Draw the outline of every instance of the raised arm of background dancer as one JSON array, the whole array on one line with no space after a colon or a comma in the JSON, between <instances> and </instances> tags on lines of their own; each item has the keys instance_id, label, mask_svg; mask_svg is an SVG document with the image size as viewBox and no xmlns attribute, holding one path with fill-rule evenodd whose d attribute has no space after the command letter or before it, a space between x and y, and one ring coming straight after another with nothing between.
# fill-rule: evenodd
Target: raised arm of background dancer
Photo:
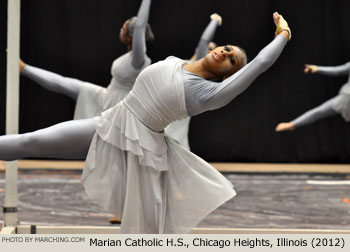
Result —
<instances>
[{"instance_id":1,"label":"raised arm of background dancer","mask_svg":"<svg viewBox=\"0 0 350 252\"><path fill-rule=\"evenodd\" d=\"M271 42L267 46L261 50L257 56L249 63L234 74L220 83L215 85L213 85L213 89L208 93L206 95L204 103L211 109L216 109L224 106L231 102L231 101L249 87L252 83L258 76L269 68L277 59L286 45L287 40L284 36L280 34Z\"/></svg>"},{"instance_id":2,"label":"raised arm of background dancer","mask_svg":"<svg viewBox=\"0 0 350 252\"><path fill-rule=\"evenodd\" d=\"M22 62L23 66L21 74L27 77L41 86L46 89L57 93L61 93L70 97L75 100L76 100L80 91L84 86L85 82L76 79L65 77L55 73L35 67L26 64Z\"/></svg>"},{"instance_id":3,"label":"raised arm of background dancer","mask_svg":"<svg viewBox=\"0 0 350 252\"><path fill-rule=\"evenodd\" d=\"M348 75L350 71L350 62L345 63L345 64L337 66L317 66L317 71L315 72L322 75L331 76L337 76Z\"/></svg>"},{"instance_id":4,"label":"raised arm of background dancer","mask_svg":"<svg viewBox=\"0 0 350 252\"><path fill-rule=\"evenodd\" d=\"M133 32L132 45L132 64L134 68L139 69L143 66L145 62L146 50L146 29L148 21L151 2L151 0L143 0L137 15L137 19L135 27Z\"/></svg>"},{"instance_id":5,"label":"raised arm of background dancer","mask_svg":"<svg viewBox=\"0 0 350 252\"><path fill-rule=\"evenodd\" d=\"M201 37L197 47L196 50L196 55L195 60L197 60L204 57L208 52L208 44L213 40L217 27L217 26L221 25L217 19L213 18L212 19L204 31Z\"/></svg>"}]
</instances>

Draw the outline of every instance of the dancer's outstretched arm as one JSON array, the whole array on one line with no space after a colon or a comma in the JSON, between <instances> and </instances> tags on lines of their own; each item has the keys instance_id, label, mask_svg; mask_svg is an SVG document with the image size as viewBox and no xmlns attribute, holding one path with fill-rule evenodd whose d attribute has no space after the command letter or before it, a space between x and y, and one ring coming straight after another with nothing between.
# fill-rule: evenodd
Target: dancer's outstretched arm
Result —
<instances>
[{"instance_id":1,"label":"dancer's outstretched arm","mask_svg":"<svg viewBox=\"0 0 350 252\"><path fill-rule=\"evenodd\" d=\"M50 127L33 132L24 134L0 136L0 160L10 161L30 157L43 157L75 159L85 159L92 139L95 132L93 118L78 120L64 122Z\"/></svg>"},{"instance_id":2,"label":"dancer's outstretched arm","mask_svg":"<svg viewBox=\"0 0 350 252\"><path fill-rule=\"evenodd\" d=\"M278 58L287 42L287 39L282 35L278 35L275 39L262 50L260 52L251 62L242 68L237 72L231 76L220 83L214 82L210 82L207 88L203 94L198 97L199 100L205 110L211 110L219 108L224 106L231 102L231 101L249 87L258 76L269 68Z\"/></svg>"},{"instance_id":3,"label":"dancer's outstretched arm","mask_svg":"<svg viewBox=\"0 0 350 252\"><path fill-rule=\"evenodd\" d=\"M132 64L134 68L139 69L143 66L145 62L146 52L146 29L148 21L151 2L151 0L143 0L137 15L137 19L135 27L133 32L132 45Z\"/></svg>"},{"instance_id":4,"label":"dancer's outstretched arm","mask_svg":"<svg viewBox=\"0 0 350 252\"><path fill-rule=\"evenodd\" d=\"M205 111L217 109L226 105L250 86L255 79L262 73L268 69L277 59L281 53L288 40L290 41L291 33L287 23L276 11L273 15L274 21L277 27L276 31L279 35L263 49L260 52L253 61L246 65L226 79L221 82L215 82L202 79L200 82L206 81L205 85L200 84L199 86L195 84L191 85L185 85L185 94L189 94L193 97L186 98L187 113L191 116L196 115ZM238 64L243 64L246 59L242 50L237 47L229 46L218 47L213 50L214 51L206 56L213 60L222 62L219 57L225 58L227 54L234 67ZM184 68L191 73L198 73L197 75L201 74L200 70L203 65L201 65L211 61L208 59L200 60L187 65ZM237 64L237 58L234 59L234 55L241 55L241 62ZM209 74L204 70L201 77L208 78ZM211 69L211 71L216 71L215 69Z\"/></svg>"},{"instance_id":5,"label":"dancer's outstretched arm","mask_svg":"<svg viewBox=\"0 0 350 252\"><path fill-rule=\"evenodd\" d=\"M27 77L41 86L46 89L54 92L63 94L70 97L76 101L79 93L82 87L83 88L86 83L77 79L62 76L58 74L45 70L25 64L23 61L20 61L20 70L22 75Z\"/></svg>"},{"instance_id":6,"label":"dancer's outstretched arm","mask_svg":"<svg viewBox=\"0 0 350 252\"><path fill-rule=\"evenodd\" d=\"M322 75L331 76L337 76L348 75L350 72L350 62L347 62L347 63L337 66L322 66L312 65L306 64L305 67L304 72L307 73L317 73Z\"/></svg>"},{"instance_id":7,"label":"dancer's outstretched arm","mask_svg":"<svg viewBox=\"0 0 350 252\"><path fill-rule=\"evenodd\" d=\"M208 50L208 44L213 40L217 27L221 25L222 23L222 17L215 13L210 16L211 20L210 22L204 31L197 46L195 54L195 59L193 60L197 60L204 57L207 54Z\"/></svg>"}]
</instances>

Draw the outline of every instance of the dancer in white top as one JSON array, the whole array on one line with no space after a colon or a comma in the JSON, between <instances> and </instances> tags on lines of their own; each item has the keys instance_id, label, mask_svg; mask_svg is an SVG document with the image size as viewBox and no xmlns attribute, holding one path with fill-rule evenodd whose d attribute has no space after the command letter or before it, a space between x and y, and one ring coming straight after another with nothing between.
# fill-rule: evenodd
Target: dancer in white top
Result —
<instances>
[{"instance_id":1,"label":"dancer in white top","mask_svg":"<svg viewBox=\"0 0 350 252\"><path fill-rule=\"evenodd\" d=\"M0 136L0 159L11 160L27 157L45 156L71 158L86 157L82 180L85 190L92 199L109 211L122 219L121 233L187 233L212 211L235 195L232 184L212 166L171 139L164 136L164 129L170 122L225 106L252 84L255 79L275 62L290 38L291 34L287 22L277 12L273 16L276 27L276 38L270 43L247 65L244 51L239 47L230 45L218 47L208 53L204 58L189 64L178 58L171 57L145 68L138 77L132 90L119 104L103 112L100 117L65 122L45 129L25 134Z\"/></svg>"}]
</instances>

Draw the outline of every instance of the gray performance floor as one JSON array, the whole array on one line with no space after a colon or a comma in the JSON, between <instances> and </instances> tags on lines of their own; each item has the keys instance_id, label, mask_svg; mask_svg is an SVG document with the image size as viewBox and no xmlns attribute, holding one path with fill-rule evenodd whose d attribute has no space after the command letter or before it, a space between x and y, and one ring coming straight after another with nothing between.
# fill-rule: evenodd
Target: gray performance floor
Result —
<instances>
[{"instance_id":1,"label":"gray performance floor","mask_svg":"<svg viewBox=\"0 0 350 252\"><path fill-rule=\"evenodd\" d=\"M200 223L198 227L245 228L322 229L329 229L350 230L350 192L349 175L315 175L299 174L293 175L271 174L238 174L226 173L225 175L235 186L237 196L213 212ZM112 216L89 200L80 181L81 171L64 171L30 170L19 173L19 219L22 224L48 225L90 225L109 226L108 218ZM5 188L4 172L0 172L0 207L2 207L5 193ZM330 185L316 184L320 181L341 182L337 185ZM0 227L3 219L4 214L0 213Z\"/></svg>"}]
</instances>

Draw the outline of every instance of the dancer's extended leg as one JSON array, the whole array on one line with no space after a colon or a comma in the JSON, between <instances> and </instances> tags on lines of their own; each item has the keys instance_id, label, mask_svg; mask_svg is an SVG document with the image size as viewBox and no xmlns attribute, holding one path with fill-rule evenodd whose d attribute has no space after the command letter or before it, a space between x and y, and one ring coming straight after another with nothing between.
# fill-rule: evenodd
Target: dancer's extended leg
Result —
<instances>
[{"instance_id":1,"label":"dancer's extended leg","mask_svg":"<svg viewBox=\"0 0 350 252\"><path fill-rule=\"evenodd\" d=\"M76 79L62 76L58 74L45 70L35 67L28 65L22 62L21 72L21 74L27 77L37 83L44 88L54 92L63 94L68 96L75 100L77 100L80 91L87 83ZM21 62L20 65L21 66Z\"/></svg>"},{"instance_id":2,"label":"dancer's extended leg","mask_svg":"<svg viewBox=\"0 0 350 252\"><path fill-rule=\"evenodd\" d=\"M333 108L335 103L336 103L340 96L336 96L336 97L330 99L325 102L319 106L312 109L303 114L297 118L290 122L285 123L281 123L276 127L276 131L280 131L293 130L302 126L304 126L312 123L318 120L331 116L338 114Z\"/></svg>"},{"instance_id":3,"label":"dancer's extended leg","mask_svg":"<svg viewBox=\"0 0 350 252\"><path fill-rule=\"evenodd\" d=\"M85 159L93 136L95 132L93 118L70 121L65 122L43 129L29 133L16 135L8 135L0 137L0 160L4 160L9 161L29 157L50 157L57 158L80 159Z\"/></svg>"}]
</instances>

